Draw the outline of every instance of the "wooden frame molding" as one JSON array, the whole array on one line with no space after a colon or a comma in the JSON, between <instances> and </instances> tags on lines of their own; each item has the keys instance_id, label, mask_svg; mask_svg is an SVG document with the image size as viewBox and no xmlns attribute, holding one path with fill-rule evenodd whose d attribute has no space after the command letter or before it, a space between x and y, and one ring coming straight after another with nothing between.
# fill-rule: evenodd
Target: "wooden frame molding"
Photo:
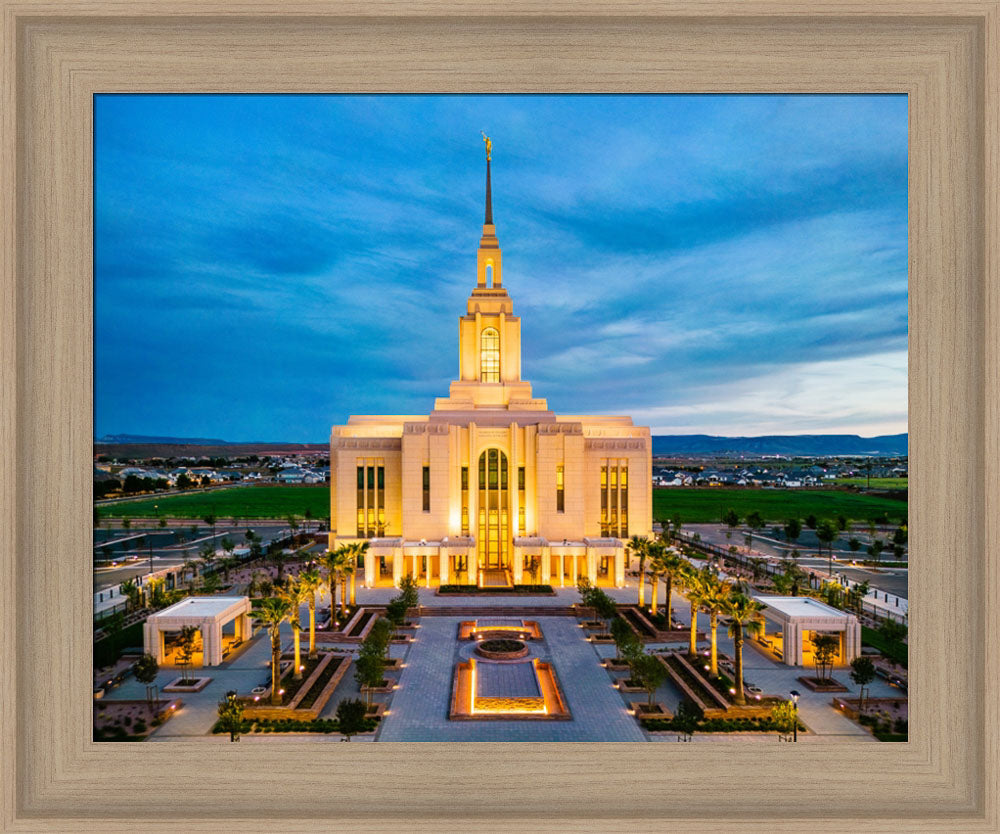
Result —
<instances>
[{"instance_id":1,"label":"wooden frame molding","mask_svg":"<svg viewBox=\"0 0 1000 834\"><path fill-rule=\"evenodd\" d=\"M1000 526L1000 280L998 2L917 0L746 2L646 0L588 0L263 2L0 0L3 16L2 150L0 276L0 719L1 829L74 831L365 830L398 827L427 832L482 830L713 831L745 819L778 831L998 831L998 611ZM111 91L733 92L904 92L910 103L910 358L911 742L879 745L463 744L95 744L91 742L92 202L92 95ZM475 774L498 770L510 774L506 790L484 784Z\"/></svg>"}]
</instances>

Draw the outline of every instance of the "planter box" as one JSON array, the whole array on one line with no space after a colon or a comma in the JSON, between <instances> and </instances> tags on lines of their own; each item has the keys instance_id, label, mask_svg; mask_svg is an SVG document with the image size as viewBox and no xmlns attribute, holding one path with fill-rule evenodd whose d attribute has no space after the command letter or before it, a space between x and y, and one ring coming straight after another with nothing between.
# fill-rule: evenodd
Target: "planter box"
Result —
<instances>
[{"instance_id":1,"label":"planter box","mask_svg":"<svg viewBox=\"0 0 1000 834\"><path fill-rule=\"evenodd\" d=\"M642 686L631 686L626 683L628 679L624 678L616 680L616 685L619 690L624 693L636 693L646 691Z\"/></svg>"},{"instance_id":2,"label":"planter box","mask_svg":"<svg viewBox=\"0 0 1000 834\"><path fill-rule=\"evenodd\" d=\"M376 718L381 720L386 710L386 703L373 703L368 711L365 715L365 719Z\"/></svg>"},{"instance_id":3,"label":"planter box","mask_svg":"<svg viewBox=\"0 0 1000 834\"><path fill-rule=\"evenodd\" d=\"M658 703L654 703L651 708L647 701L630 701L629 708L635 717L641 721L648 719L668 719L673 717L665 707Z\"/></svg>"},{"instance_id":4,"label":"planter box","mask_svg":"<svg viewBox=\"0 0 1000 834\"><path fill-rule=\"evenodd\" d=\"M388 693L393 691L397 686L396 682L392 680L384 679L382 686L374 687L362 686L359 690L363 693Z\"/></svg>"},{"instance_id":5,"label":"planter box","mask_svg":"<svg viewBox=\"0 0 1000 834\"><path fill-rule=\"evenodd\" d=\"M193 679L194 683L190 685L183 685L179 682L184 679L180 676L162 688L162 692L198 692L205 688L211 681L212 677L198 677Z\"/></svg>"},{"instance_id":6,"label":"planter box","mask_svg":"<svg viewBox=\"0 0 1000 834\"><path fill-rule=\"evenodd\" d=\"M615 663L613 659L604 659L601 664L605 669L611 672L627 671L629 667L627 663Z\"/></svg>"},{"instance_id":7,"label":"planter box","mask_svg":"<svg viewBox=\"0 0 1000 834\"><path fill-rule=\"evenodd\" d=\"M609 634L595 634L588 637L589 642L597 644L614 644L614 638Z\"/></svg>"},{"instance_id":8,"label":"planter box","mask_svg":"<svg viewBox=\"0 0 1000 834\"><path fill-rule=\"evenodd\" d=\"M848 692L849 688L841 684L832 678L823 684L819 683L813 678L805 676L801 676L796 679L812 691L821 692Z\"/></svg>"}]
</instances>

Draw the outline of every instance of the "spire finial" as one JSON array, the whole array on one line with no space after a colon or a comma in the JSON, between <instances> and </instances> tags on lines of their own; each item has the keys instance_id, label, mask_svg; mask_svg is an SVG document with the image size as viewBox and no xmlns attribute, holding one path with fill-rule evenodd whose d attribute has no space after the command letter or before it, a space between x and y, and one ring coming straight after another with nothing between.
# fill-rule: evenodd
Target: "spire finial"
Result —
<instances>
[{"instance_id":1,"label":"spire finial","mask_svg":"<svg viewBox=\"0 0 1000 834\"><path fill-rule=\"evenodd\" d=\"M485 214L484 225L493 225L492 210L491 187L490 164L491 159L492 143L490 137L487 136L484 131L481 131L486 149L486 193Z\"/></svg>"}]
</instances>

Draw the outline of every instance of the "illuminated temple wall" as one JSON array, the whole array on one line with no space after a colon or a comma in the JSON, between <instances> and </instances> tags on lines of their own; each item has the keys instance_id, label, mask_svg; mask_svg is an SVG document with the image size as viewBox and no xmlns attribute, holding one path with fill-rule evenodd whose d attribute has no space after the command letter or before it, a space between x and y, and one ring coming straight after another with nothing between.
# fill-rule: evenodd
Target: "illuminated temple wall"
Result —
<instances>
[{"instance_id":1,"label":"illuminated temple wall","mask_svg":"<svg viewBox=\"0 0 1000 834\"><path fill-rule=\"evenodd\" d=\"M366 585L394 583L410 572L427 585L449 582L477 583L484 569L510 570L515 583L534 581L523 573L535 558L541 583L570 584L573 576L586 576L601 585L624 585L624 539L652 532L651 432L623 416L556 416L544 399L533 398L531 383L521 379L521 329L502 279L500 249L489 203L489 163L487 165L487 214L477 255L477 282L459 319L459 375L429 415L353 415L345 426L334 426L331 432L331 547L364 538L371 542L363 576ZM480 458L485 453L484 489L480 489ZM382 566L391 564L391 576L382 575ZM467 469L467 489L463 489L463 468ZM506 461L506 491L502 483Z\"/></svg>"}]
</instances>

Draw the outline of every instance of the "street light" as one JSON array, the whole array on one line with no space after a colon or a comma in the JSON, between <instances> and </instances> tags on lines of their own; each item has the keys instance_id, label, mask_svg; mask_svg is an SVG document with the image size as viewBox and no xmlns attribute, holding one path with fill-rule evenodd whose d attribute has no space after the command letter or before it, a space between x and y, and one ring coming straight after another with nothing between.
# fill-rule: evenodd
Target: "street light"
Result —
<instances>
[{"instance_id":1,"label":"street light","mask_svg":"<svg viewBox=\"0 0 1000 834\"><path fill-rule=\"evenodd\" d=\"M797 705L800 694L797 690L791 690L790 694L793 704L793 741L797 743Z\"/></svg>"}]
</instances>

